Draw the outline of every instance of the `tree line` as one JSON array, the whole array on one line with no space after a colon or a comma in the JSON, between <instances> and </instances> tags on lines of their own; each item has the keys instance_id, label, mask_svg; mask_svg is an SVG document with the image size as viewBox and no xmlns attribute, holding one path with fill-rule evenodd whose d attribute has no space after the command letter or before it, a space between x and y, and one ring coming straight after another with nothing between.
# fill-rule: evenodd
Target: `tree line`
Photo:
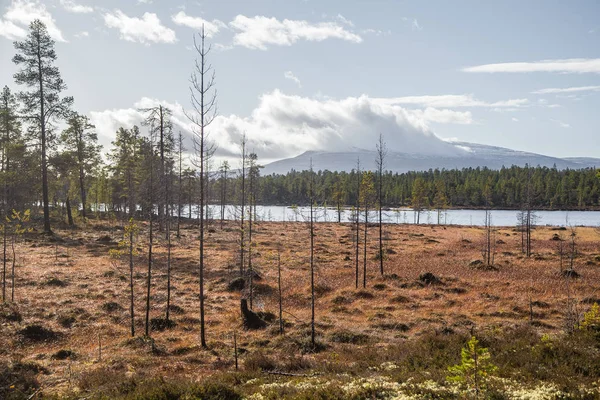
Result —
<instances>
[{"instance_id":1,"label":"tree line","mask_svg":"<svg viewBox=\"0 0 600 400\"><path fill-rule=\"evenodd\" d=\"M591 168L576 170L561 170L545 167L523 167L514 166L497 170L482 168L466 168L458 170L432 170L420 172L397 173L383 171L380 189L383 207L411 206L415 208L483 208L489 206L499 209L520 209L529 198L533 208L544 209L584 209L600 207L600 182L596 176L597 172ZM310 179L310 171L292 171L287 174L261 176L259 180L259 201L266 205L308 205L308 187ZM354 184L361 173L359 169L350 172L314 171L315 196L322 204L352 206L360 195ZM235 178L229 178L230 198L235 198ZM220 186L223 179L214 179L214 186ZM377 166L364 166L365 170L376 170ZM217 198L213 196L212 201L217 202Z\"/></svg>"}]
</instances>

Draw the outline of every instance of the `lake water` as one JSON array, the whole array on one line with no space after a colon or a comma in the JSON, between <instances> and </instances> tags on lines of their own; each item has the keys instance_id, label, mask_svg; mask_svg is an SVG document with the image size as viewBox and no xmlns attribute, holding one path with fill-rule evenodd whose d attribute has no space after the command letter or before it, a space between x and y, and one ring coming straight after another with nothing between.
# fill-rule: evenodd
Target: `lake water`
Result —
<instances>
[{"instance_id":1,"label":"lake water","mask_svg":"<svg viewBox=\"0 0 600 400\"><path fill-rule=\"evenodd\" d=\"M563 226L600 226L600 211L535 211L535 225ZM256 206L257 219L263 221L305 221L309 215L309 207L263 206ZM451 225L471 225L480 226L484 224L485 216L485 210L444 210L440 216L440 223ZM416 219L412 209L401 208L403 209L384 210L382 219L387 223L395 223L414 224ZM517 210L492 210L492 225L497 226L513 226L517 224ZM314 216L318 222L337 222L337 212L334 208L315 207ZM420 212L420 224L438 224L438 213L434 210ZM239 219L239 207L228 205L225 209L225 219ZM220 206L212 204L209 208L209 215L213 218L220 218ZM347 209L342 212L342 222L349 222L352 218L352 211ZM369 220L374 222L378 220L377 212L369 214ZM187 216L187 207L181 216Z\"/></svg>"}]
</instances>

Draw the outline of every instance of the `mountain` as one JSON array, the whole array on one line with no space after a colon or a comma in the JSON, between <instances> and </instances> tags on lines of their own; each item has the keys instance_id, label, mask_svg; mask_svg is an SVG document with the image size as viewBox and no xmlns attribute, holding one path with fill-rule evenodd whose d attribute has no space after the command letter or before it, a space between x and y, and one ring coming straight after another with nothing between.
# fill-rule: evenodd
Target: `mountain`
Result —
<instances>
[{"instance_id":1,"label":"mountain","mask_svg":"<svg viewBox=\"0 0 600 400\"><path fill-rule=\"evenodd\" d=\"M448 155L440 155L396 152L388 151L385 161L386 170L400 173L410 171L420 171L432 169L459 169L471 167L487 167L491 169L498 169L515 165L520 166L524 165L553 167L554 165L559 169L577 169L593 167L600 167L600 158L579 157L575 158L559 158L505 148L465 142L452 142L451 144L459 151ZM261 172L262 175L279 174L285 174L292 170L300 171L309 169L311 158L314 170L349 171L356 168L357 158L360 158L361 169L375 169L376 152L372 150L355 149L340 151L308 151L298 156L273 162L266 165Z\"/></svg>"}]
</instances>

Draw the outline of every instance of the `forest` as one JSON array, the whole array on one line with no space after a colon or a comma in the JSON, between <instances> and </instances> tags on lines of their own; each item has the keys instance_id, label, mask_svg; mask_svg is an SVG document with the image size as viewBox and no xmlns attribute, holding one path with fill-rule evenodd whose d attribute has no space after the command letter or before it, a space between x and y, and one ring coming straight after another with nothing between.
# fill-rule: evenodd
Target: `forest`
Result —
<instances>
[{"instance_id":1,"label":"forest","mask_svg":"<svg viewBox=\"0 0 600 400\"><path fill-rule=\"evenodd\" d=\"M383 133L375 145L377 165L357 167L353 172L319 171L316 165L306 171L261 177L260 159L248 148L245 134L240 140L239 165L215 164L215 145L207 134L216 115L216 81L204 28L194 38L195 64L191 66L189 119L193 135L190 149L172 122L172 110L160 105L142 110L143 124L118 128L110 148L102 150L90 118L74 111L75 99L62 95L68 88L55 64L57 54L45 24L35 19L25 40L15 42L15 90L3 87L0 105L2 301L0 308L0 398L145 399L496 399L592 399L600 397L599 230L591 227L534 227L534 209L594 209L600 206L600 175L594 169L566 170L533 166L397 173L385 171L387 148ZM470 207L486 209L486 223L481 227L382 223L382 209L406 205L416 210ZM305 205L308 209L297 222L261 222L253 209L256 204ZM352 207L354 218L347 223L317 222L315 206ZM522 209L518 226L493 228L489 210L496 208ZM228 221L208 214L208 204L235 205L235 219Z\"/></svg>"}]
</instances>

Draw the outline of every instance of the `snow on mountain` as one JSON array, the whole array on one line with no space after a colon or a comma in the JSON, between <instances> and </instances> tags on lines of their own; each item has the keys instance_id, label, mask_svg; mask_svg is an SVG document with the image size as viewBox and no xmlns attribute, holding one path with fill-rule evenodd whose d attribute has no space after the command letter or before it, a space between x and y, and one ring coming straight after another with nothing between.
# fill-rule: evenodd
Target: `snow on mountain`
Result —
<instances>
[{"instance_id":1,"label":"snow on mountain","mask_svg":"<svg viewBox=\"0 0 600 400\"><path fill-rule=\"evenodd\" d=\"M446 155L439 155L396 152L388 151L385 161L386 170L400 173L410 171L422 171L432 169L455 169L485 167L492 169L498 169L515 165L520 166L524 165L553 167L554 165L559 169L578 169L592 167L600 167L600 159L583 157L575 158L559 158L505 148L465 142L450 142L459 151ZM357 159L360 158L361 169L376 169L376 151L353 148L348 150L338 151L308 151L295 157L281 160L265 165L261 175L280 174L285 174L293 170L300 171L309 169L311 160L315 171L323 170L338 171L349 171L356 169Z\"/></svg>"}]
</instances>

